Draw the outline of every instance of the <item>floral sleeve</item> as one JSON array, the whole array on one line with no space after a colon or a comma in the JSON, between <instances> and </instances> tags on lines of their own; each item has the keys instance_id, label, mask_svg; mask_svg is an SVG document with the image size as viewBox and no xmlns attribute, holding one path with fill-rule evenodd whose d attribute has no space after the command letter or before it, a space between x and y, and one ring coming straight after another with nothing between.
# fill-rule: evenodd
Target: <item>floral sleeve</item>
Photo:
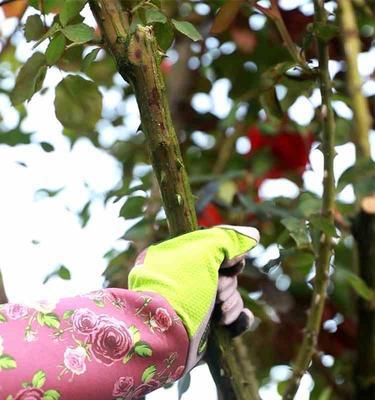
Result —
<instances>
[{"instance_id":1,"label":"floral sleeve","mask_svg":"<svg viewBox=\"0 0 375 400\"><path fill-rule=\"evenodd\" d=\"M187 333L180 319L164 298L154 293L134 292L121 289L106 289L82 296L62 300L55 304L39 302L31 307L19 304L7 304L0 306L0 400L135 400L163 385L178 379L184 373L189 343Z\"/></svg>"}]
</instances>

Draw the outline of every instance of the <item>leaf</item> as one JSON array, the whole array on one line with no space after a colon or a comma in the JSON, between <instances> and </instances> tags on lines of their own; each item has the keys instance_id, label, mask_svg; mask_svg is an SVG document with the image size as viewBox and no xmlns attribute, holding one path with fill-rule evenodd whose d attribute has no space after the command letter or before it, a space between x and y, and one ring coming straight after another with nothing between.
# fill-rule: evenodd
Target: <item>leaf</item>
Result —
<instances>
[{"instance_id":1,"label":"leaf","mask_svg":"<svg viewBox=\"0 0 375 400\"><path fill-rule=\"evenodd\" d=\"M172 45L174 38L174 31L173 26L169 23L163 24L159 23L155 23L154 28L155 36L156 36L159 47L164 51L165 51Z\"/></svg>"},{"instance_id":2,"label":"leaf","mask_svg":"<svg viewBox=\"0 0 375 400\"><path fill-rule=\"evenodd\" d=\"M10 98L14 106L18 105L31 98L35 92L39 91L42 86L46 72L46 60L44 54L36 52L29 58L19 71L14 88L10 94Z\"/></svg>"},{"instance_id":3,"label":"leaf","mask_svg":"<svg viewBox=\"0 0 375 400\"><path fill-rule=\"evenodd\" d=\"M38 371L37 371L32 379L32 386L36 388L42 388L46 380L46 375L44 371L40 370Z\"/></svg>"},{"instance_id":4,"label":"leaf","mask_svg":"<svg viewBox=\"0 0 375 400\"><path fill-rule=\"evenodd\" d=\"M355 165L345 170L341 176L338 181L337 188L337 193L344 189L348 184L352 184L356 185L356 189L361 193L361 197L370 194L375 191L375 165L374 161L370 160L359 160Z\"/></svg>"},{"instance_id":5,"label":"leaf","mask_svg":"<svg viewBox=\"0 0 375 400\"><path fill-rule=\"evenodd\" d=\"M375 304L375 290L371 289L362 278L355 274L347 270L341 269L337 271L337 273L340 277L340 275L350 284L357 294L366 300Z\"/></svg>"},{"instance_id":6,"label":"leaf","mask_svg":"<svg viewBox=\"0 0 375 400\"><path fill-rule=\"evenodd\" d=\"M236 184L232 181L228 180L221 183L220 183L217 195L217 198L225 203L225 204L230 205L232 204L234 197L236 194L238 189Z\"/></svg>"},{"instance_id":7,"label":"leaf","mask_svg":"<svg viewBox=\"0 0 375 400\"><path fill-rule=\"evenodd\" d=\"M280 121L284 118L284 112L283 112L279 101L276 94L276 90L275 87L273 87L261 93L260 100L261 104L265 111L268 117L275 122Z\"/></svg>"},{"instance_id":8,"label":"leaf","mask_svg":"<svg viewBox=\"0 0 375 400\"><path fill-rule=\"evenodd\" d=\"M135 346L134 350L136 354L142 357L148 357L152 356L152 350L147 343L143 342L138 342Z\"/></svg>"},{"instance_id":9,"label":"leaf","mask_svg":"<svg viewBox=\"0 0 375 400\"><path fill-rule=\"evenodd\" d=\"M96 48L94 49L86 55L82 62L82 71L85 72L86 72L88 68L92 63L96 59L97 55L101 49L100 48Z\"/></svg>"},{"instance_id":10,"label":"leaf","mask_svg":"<svg viewBox=\"0 0 375 400\"><path fill-rule=\"evenodd\" d=\"M144 197L139 196L135 196L133 197L129 197L126 201L122 207L120 211L120 216L124 217L125 219L129 219L138 217L142 215L143 213L143 207L145 203L146 198Z\"/></svg>"},{"instance_id":11,"label":"leaf","mask_svg":"<svg viewBox=\"0 0 375 400\"><path fill-rule=\"evenodd\" d=\"M151 233L150 220L149 222L147 219L143 219L134 225L124 234L123 239L126 240L135 241L145 237L147 237L147 235Z\"/></svg>"},{"instance_id":12,"label":"leaf","mask_svg":"<svg viewBox=\"0 0 375 400\"><path fill-rule=\"evenodd\" d=\"M304 219L299 219L295 217L282 218L281 222L286 228L291 236L295 241L298 247L304 247L310 244L307 227Z\"/></svg>"},{"instance_id":13,"label":"leaf","mask_svg":"<svg viewBox=\"0 0 375 400\"><path fill-rule=\"evenodd\" d=\"M332 23L326 22L328 23L323 23L315 22L313 26L313 29L317 37L321 39L326 42L330 41L330 40L339 35L340 31L338 26Z\"/></svg>"},{"instance_id":14,"label":"leaf","mask_svg":"<svg viewBox=\"0 0 375 400\"><path fill-rule=\"evenodd\" d=\"M54 328L56 329L60 327L60 322L59 318L56 314L52 313L42 314L44 313L38 313L42 316L40 316L40 321L42 321L42 325L44 325L50 328Z\"/></svg>"},{"instance_id":15,"label":"leaf","mask_svg":"<svg viewBox=\"0 0 375 400\"><path fill-rule=\"evenodd\" d=\"M230 25L233 21L237 15L244 0L238 0L236 1L231 1L225 2L216 15L212 26L210 32L215 35L224 32Z\"/></svg>"},{"instance_id":16,"label":"leaf","mask_svg":"<svg viewBox=\"0 0 375 400\"><path fill-rule=\"evenodd\" d=\"M64 280L70 280L71 278L71 274L69 270L64 266L60 266L59 268L47 275L43 282L43 284L45 284L52 278L56 276L57 276Z\"/></svg>"},{"instance_id":17,"label":"leaf","mask_svg":"<svg viewBox=\"0 0 375 400\"><path fill-rule=\"evenodd\" d=\"M55 390L47 390L45 393L44 391L43 400L59 400L61 396L59 392Z\"/></svg>"},{"instance_id":18,"label":"leaf","mask_svg":"<svg viewBox=\"0 0 375 400\"><path fill-rule=\"evenodd\" d=\"M42 21L39 15L35 14L36 15L32 15L27 18L24 30L25 32L25 37L27 41L28 42L40 39L43 35L45 33L44 30L44 26Z\"/></svg>"},{"instance_id":19,"label":"leaf","mask_svg":"<svg viewBox=\"0 0 375 400\"><path fill-rule=\"evenodd\" d=\"M131 334L133 339L133 343L138 343L141 337L139 331L135 325L131 325L129 328L129 330Z\"/></svg>"},{"instance_id":20,"label":"leaf","mask_svg":"<svg viewBox=\"0 0 375 400\"><path fill-rule=\"evenodd\" d=\"M145 10L146 23L148 24L157 23L161 23L163 24L167 22L167 19L165 15L160 11L154 8L149 8Z\"/></svg>"},{"instance_id":21,"label":"leaf","mask_svg":"<svg viewBox=\"0 0 375 400\"><path fill-rule=\"evenodd\" d=\"M47 63L48 65L52 65L56 64L63 54L65 50L66 41L65 36L60 33L59 33L52 39L47 48L46 53L46 57Z\"/></svg>"},{"instance_id":22,"label":"leaf","mask_svg":"<svg viewBox=\"0 0 375 400\"><path fill-rule=\"evenodd\" d=\"M74 43L84 43L94 39L95 35L94 34L94 29L83 23L73 25L69 25L62 29L63 34L65 35L67 39L68 39Z\"/></svg>"},{"instance_id":23,"label":"leaf","mask_svg":"<svg viewBox=\"0 0 375 400\"><path fill-rule=\"evenodd\" d=\"M54 23L51 27L37 42L33 47L33 49L34 49L46 39L53 36L56 33L61 30L61 26L57 23Z\"/></svg>"},{"instance_id":24,"label":"leaf","mask_svg":"<svg viewBox=\"0 0 375 400\"><path fill-rule=\"evenodd\" d=\"M186 393L190 386L191 382L191 377L190 373L188 373L182 377L178 382L178 399L181 400L182 397L184 393Z\"/></svg>"},{"instance_id":25,"label":"leaf","mask_svg":"<svg viewBox=\"0 0 375 400\"><path fill-rule=\"evenodd\" d=\"M65 0L64 3L63 8L59 15L60 22L64 27L70 21L77 15L78 15L83 8L87 2L87 0Z\"/></svg>"},{"instance_id":26,"label":"leaf","mask_svg":"<svg viewBox=\"0 0 375 400\"><path fill-rule=\"evenodd\" d=\"M133 349L129 351L124 357L122 361L124 365L125 364L128 363L130 361L134 354L134 350Z\"/></svg>"},{"instance_id":27,"label":"leaf","mask_svg":"<svg viewBox=\"0 0 375 400\"><path fill-rule=\"evenodd\" d=\"M174 19L172 19L172 23L176 29L177 30L194 41L202 40L202 36L201 35L194 26L190 22L186 21L178 21Z\"/></svg>"},{"instance_id":28,"label":"leaf","mask_svg":"<svg viewBox=\"0 0 375 400\"><path fill-rule=\"evenodd\" d=\"M149 382L152 379L156 372L156 368L155 365L149 365L144 371L141 378L142 382L145 383Z\"/></svg>"},{"instance_id":29,"label":"leaf","mask_svg":"<svg viewBox=\"0 0 375 400\"><path fill-rule=\"evenodd\" d=\"M69 75L59 83L56 89L55 106L56 116L63 126L70 129L86 132L94 130L95 126L101 115L102 107L102 96L97 87L93 82L78 76Z\"/></svg>"},{"instance_id":30,"label":"leaf","mask_svg":"<svg viewBox=\"0 0 375 400\"><path fill-rule=\"evenodd\" d=\"M43 150L47 152L50 152L54 151L54 146L47 142L41 142L40 144Z\"/></svg>"},{"instance_id":31,"label":"leaf","mask_svg":"<svg viewBox=\"0 0 375 400\"><path fill-rule=\"evenodd\" d=\"M64 320L68 319L74 314L74 310L68 310L64 312L63 317Z\"/></svg>"},{"instance_id":32,"label":"leaf","mask_svg":"<svg viewBox=\"0 0 375 400\"><path fill-rule=\"evenodd\" d=\"M2 370L6 370L13 369L17 367L16 361L13 358L13 357L7 355L3 355L1 356L0 357L0 371Z\"/></svg>"},{"instance_id":33,"label":"leaf","mask_svg":"<svg viewBox=\"0 0 375 400\"><path fill-rule=\"evenodd\" d=\"M6 322L7 320L4 314L0 313L0 323Z\"/></svg>"},{"instance_id":34,"label":"leaf","mask_svg":"<svg viewBox=\"0 0 375 400\"><path fill-rule=\"evenodd\" d=\"M332 395L332 388L330 387L325 387L320 394L318 400L330 400Z\"/></svg>"},{"instance_id":35,"label":"leaf","mask_svg":"<svg viewBox=\"0 0 375 400\"><path fill-rule=\"evenodd\" d=\"M333 237L337 237L337 235L335 227L333 223L326 217L319 214L312 214L308 219L313 226L319 230L323 232L328 236Z\"/></svg>"}]
</instances>

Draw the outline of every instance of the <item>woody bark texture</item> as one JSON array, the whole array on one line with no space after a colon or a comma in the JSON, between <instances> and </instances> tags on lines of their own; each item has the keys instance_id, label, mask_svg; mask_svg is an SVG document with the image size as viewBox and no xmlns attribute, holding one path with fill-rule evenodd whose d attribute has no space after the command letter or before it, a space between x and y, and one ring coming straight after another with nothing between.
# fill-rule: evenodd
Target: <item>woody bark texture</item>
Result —
<instances>
[{"instance_id":1,"label":"woody bark texture","mask_svg":"<svg viewBox=\"0 0 375 400\"><path fill-rule=\"evenodd\" d=\"M107 48L112 54L116 61L119 73L133 87L141 114L142 128L147 140L147 146L154 171L158 180L171 235L174 236L192 231L198 228L193 199L185 167L182 159L178 141L172 122L165 84L160 68L161 56L151 27L138 26L134 32L130 32L131 14L127 1L113 0L90 0L90 7L102 32ZM259 396L254 397L252 386L247 383L248 379L238 363L231 350L233 345L225 331L216 326L212 331L208 354L208 364L216 384L226 400L257 400Z\"/></svg>"},{"instance_id":2,"label":"woody bark texture","mask_svg":"<svg viewBox=\"0 0 375 400\"><path fill-rule=\"evenodd\" d=\"M358 298L357 308L358 312L358 328L357 345L358 353L357 358L355 379L356 387L356 399L365 400L375 399L375 304L369 302L362 298ZM359 274L371 290L375 291L375 194L364 198L361 203L361 210L353 222L352 227L352 232L357 244L359 257Z\"/></svg>"}]
</instances>

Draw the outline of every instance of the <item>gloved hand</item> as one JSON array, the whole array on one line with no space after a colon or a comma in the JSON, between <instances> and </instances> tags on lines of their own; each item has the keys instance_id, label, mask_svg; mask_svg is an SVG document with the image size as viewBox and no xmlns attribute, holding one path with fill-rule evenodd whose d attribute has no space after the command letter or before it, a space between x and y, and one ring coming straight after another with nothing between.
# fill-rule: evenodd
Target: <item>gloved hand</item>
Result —
<instances>
[{"instance_id":1,"label":"gloved hand","mask_svg":"<svg viewBox=\"0 0 375 400\"><path fill-rule=\"evenodd\" d=\"M237 290L237 280L236 275L243 269L245 254L259 242L259 232L254 228L222 225L213 228L192 232L152 246L147 249L138 256L135 266L129 276L129 289L136 291L149 292L156 292L166 299L183 321L190 340L189 356L185 372L192 368L197 363L204 353L210 320L216 302L219 311L221 324L229 326L235 335L247 329L252 318L251 312L244 308L243 302Z\"/></svg>"}]
</instances>

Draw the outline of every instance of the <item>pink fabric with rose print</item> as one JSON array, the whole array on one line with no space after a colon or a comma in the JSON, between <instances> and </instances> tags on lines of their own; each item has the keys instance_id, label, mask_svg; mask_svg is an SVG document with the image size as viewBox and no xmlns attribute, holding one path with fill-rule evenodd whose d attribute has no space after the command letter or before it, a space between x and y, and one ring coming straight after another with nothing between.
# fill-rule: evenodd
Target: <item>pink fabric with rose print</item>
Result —
<instances>
[{"instance_id":1,"label":"pink fabric with rose print","mask_svg":"<svg viewBox=\"0 0 375 400\"><path fill-rule=\"evenodd\" d=\"M62 300L56 304L39 303L31 307L18 304L8 304L0 306L0 400L135 400L165 384L177 380L184 373L189 343L186 331L180 319L164 298L154 293L134 292L121 289L105 289L86 295Z\"/></svg>"}]
</instances>

